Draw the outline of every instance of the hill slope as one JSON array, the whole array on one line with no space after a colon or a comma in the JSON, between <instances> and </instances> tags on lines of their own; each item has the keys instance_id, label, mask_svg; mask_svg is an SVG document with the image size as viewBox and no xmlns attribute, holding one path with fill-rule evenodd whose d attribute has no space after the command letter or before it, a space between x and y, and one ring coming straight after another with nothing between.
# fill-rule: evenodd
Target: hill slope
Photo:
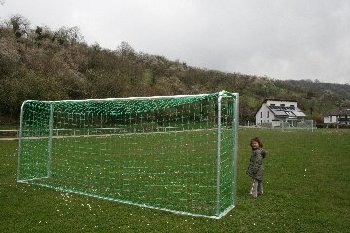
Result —
<instances>
[{"instance_id":1,"label":"hill slope","mask_svg":"<svg viewBox=\"0 0 350 233\"><path fill-rule=\"evenodd\" d=\"M56 31L43 27L30 28L28 21L20 16L15 16L0 26L0 119L3 123L10 120L17 121L19 117L20 106L23 101L29 99L51 100L141 96L207 93L225 89L226 90L240 93L240 117L242 122L254 120L254 115L264 98L291 99L298 101L300 106L310 118L320 121L323 113L333 108L350 105L350 85L319 83L306 80L298 81L291 80L287 81L273 80L266 77L251 76L238 73L227 73L188 66L185 62L172 61L162 56L153 55L137 52L129 45L125 41L115 50L102 49L98 44L88 45L84 42L78 28L61 28Z\"/></svg>"}]
</instances>

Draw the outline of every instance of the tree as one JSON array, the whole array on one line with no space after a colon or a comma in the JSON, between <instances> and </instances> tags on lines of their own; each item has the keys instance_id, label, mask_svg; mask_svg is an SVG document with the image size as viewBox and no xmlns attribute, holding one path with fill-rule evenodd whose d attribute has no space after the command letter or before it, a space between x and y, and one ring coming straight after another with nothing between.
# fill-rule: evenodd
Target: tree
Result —
<instances>
[{"instance_id":1,"label":"tree","mask_svg":"<svg viewBox=\"0 0 350 233\"><path fill-rule=\"evenodd\" d=\"M57 41L57 43L61 46L66 46L71 45L75 43L82 42L83 38L78 27L73 27L69 28L65 27L62 27L54 33L53 41Z\"/></svg>"},{"instance_id":2,"label":"tree","mask_svg":"<svg viewBox=\"0 0 350 233\"><path fill-rule=\"evenodd\" d=\"M125 63L125 61L130 64L131 63L135 63L137 56L136 52L135 51L131 46L131 45L126 42L120 42L122 43L118 46L116 52L115 50L116 55L121 56L122 59Z\"/></svg>"},{"instance_id":3,"label":"tree","mask_svg":"<svg viewBox=\"0 0 350 233\"><path fill-rule=\"evenodd\" d=\"M118 45L117 52L118 52L122 55L126 56L130 55L134 55L135 53L134 49L131 46L131 45L126 42L123 41L119 46Z\"/></svg>"},{"instance_id":4,"label":"tree","mask_svg":"<svg viewBox=\"0 0 350 233\"><path fill-rule=\"evenodd\" d=\"M30 30L30 24L28 20L22 16L20 15L13 15L7 23L9 27L11 27L16 38L18 39L23 37L26 38L28 37Z\"/></svg>"},{"instance_id":5,"label":"tree","mask_svg":"<svg viewBox=\"0 0 350 233\"><path fill-rule=\"evenodd\" d=\"M153 74L152 70L148 69L145 69L143 76L145 86L146 85L152 86L151 85L155 84L155 78Z\"/></svg>"},{"instance_id":6,"label":"tree","mask_svg":"<svg viewBox=\"0 0 350 233\"><path fill-rule=\"evenodd\" d=\"M20 56L17 50L16 41L16 37L12 34L11 30L9 30L5 28L1 28L0 31L0 79L2 78L1 77L9 74L16 69L16 65L17 65L20 59Z\"/></svg>"}]
</instances>

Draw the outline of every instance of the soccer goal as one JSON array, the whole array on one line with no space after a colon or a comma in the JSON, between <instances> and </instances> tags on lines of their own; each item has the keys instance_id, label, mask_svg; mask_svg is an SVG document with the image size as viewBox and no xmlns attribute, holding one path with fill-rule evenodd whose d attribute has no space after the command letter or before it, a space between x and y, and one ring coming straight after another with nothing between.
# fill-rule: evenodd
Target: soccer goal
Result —
<instances>
[{"instance_id":1,"label":"soccer goal","mask_svg":"<svg viewBox=\"0 0 350 233\"><path fill-rule=\"evenodd\" d=\"M196 95L165 96L55 101L39 101L29 100L24 102L21 109L19 144L18 170L17 177L18 182L34 184L70 192L146 207L169 211L180 214L218 218L222 217L235 206L237 149L238 103L239 99L238 94L222 91L217 93Z\"/></svg>"},{"instance_id":2,"label":"soccer goal","mask_svg":"<svg viewBox=\"0 0 350 233\"><path fill-rule=\"evenodd\" d=\"M281 127L282 131L300 130L305 130L313 132L315 128L314 125L314 121L312 120L304 120L302 121L296 121L292 123L287 121L288 122L281 122Z\"/></svg>"}]
</instances>

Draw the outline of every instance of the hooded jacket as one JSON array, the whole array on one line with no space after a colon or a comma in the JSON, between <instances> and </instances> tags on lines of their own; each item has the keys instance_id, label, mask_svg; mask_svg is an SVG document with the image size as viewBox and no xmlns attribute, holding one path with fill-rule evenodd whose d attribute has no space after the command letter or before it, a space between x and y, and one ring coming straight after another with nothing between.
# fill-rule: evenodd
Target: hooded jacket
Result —
<instances>
[{"instance_id":1,"label":"hooded jacket","mask_svg":"<svg viewBox=\"0 0 350 233\"><path fill-rule=\"evenodd\" d=\"M266 152L264 149L260 148L259 149L253 150L251 156L249 165L246 173L251 177L254 179L258 180L262 180L264 174L263 161L264 158L266 154Z\"/></svg>"}]
</instances>

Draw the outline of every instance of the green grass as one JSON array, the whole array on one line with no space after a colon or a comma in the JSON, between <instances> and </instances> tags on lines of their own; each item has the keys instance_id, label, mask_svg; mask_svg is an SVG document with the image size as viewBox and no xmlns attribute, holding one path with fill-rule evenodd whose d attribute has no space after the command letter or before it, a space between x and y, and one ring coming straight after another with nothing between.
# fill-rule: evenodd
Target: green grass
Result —
<instances>
[{"instance_id":1,"label":"green grass","mask_svg":"<svg viewBox=\"0 0 350 233\"><path fill-rule=\"evenodd\" d=\"M13 125L0 125L0 130L18 130L19 126L17 125L11 124Z\"/></svg>"},{"instance_id":2,"label":"green grass","mask_svg":"<svg viewBox=\"0 0 350 233\"><path fill-rule=\"evenodd\" d=\"M218 220L196 217L183 216L161 211L108 201L82 195L61 192L39 186L16 183L17 163L17 141L0 141L0 232L348 232L350 212L350 180L349 176L350 166L350 130L317 130L313 133L304 131L284 132L273 130L249 129L240 129L239 134L239 157L238 168L237 205L228 215ZM250 154L249 139L254 136L260 136L264 143L265 148L269 153L264 162L266 175L264 181L265 194L254 200L248 193L251 181L245 173Z\"/></svg>"},{"instance_id":3,"label":"green grass","mask_svg":"<svg viewBox=\"0 0 350 233\"><path fill-rule=\"evenodd\" d=\"M20 179L25 180L32 184L37 184L63 190L87 194L95 196L172 210L210 216L216 215L216 156L217 138L215 130L200 130L192 131L112 135L106 136L66 137L54 138L52 142L52 157L50 165L51 173L48 178L48 154L47 150L48 144L48 139L28 139L22 140L22 149L23 155L21 160ZM231 162L229 153L224 153L222 157L222 173L221 212L232 206ZM232 151L232 130L224 130L222 143L227 151Z\"/></svg>"}]
</instances>

